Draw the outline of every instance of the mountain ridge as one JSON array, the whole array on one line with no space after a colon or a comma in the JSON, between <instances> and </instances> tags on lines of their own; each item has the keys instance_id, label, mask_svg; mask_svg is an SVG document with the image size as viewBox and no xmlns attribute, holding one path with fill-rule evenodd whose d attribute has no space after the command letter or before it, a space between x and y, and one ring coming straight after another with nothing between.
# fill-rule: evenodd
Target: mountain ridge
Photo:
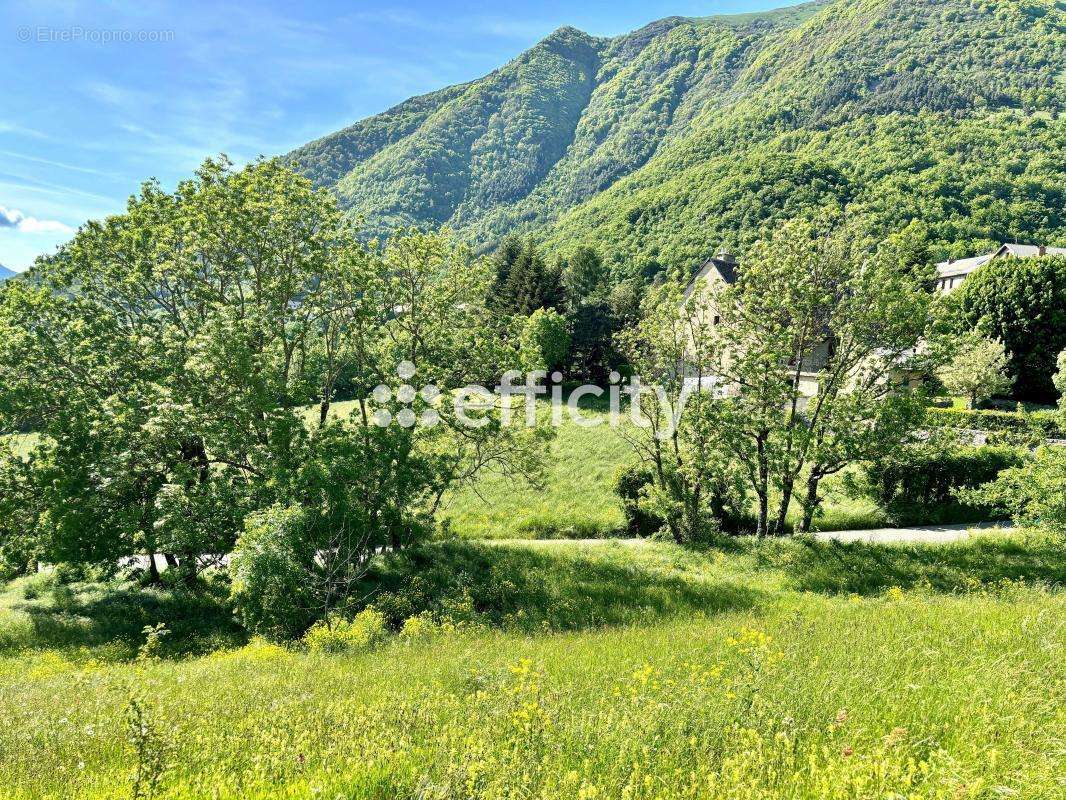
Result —
<instances>
[{"instance_id":1,"label":"mountain ridge","mask_svg":"<svg viewBox=\"0 0 1066 800\"><path fill-rule=\"evenodd\" d=\"M1051 0L819 0L760 14L697 18L667 17L615 38L595 37L566 25L484 78L421 95L299 148L288 155L317 185L334 189L342 205L373 234L401 226L448 226L485 248L512 230L528 231L554 247L594 243L623 271L647 273L696 259L720 241L741 247L781 219L823 204L854 206L889 230L916 218L927 222L943 255L1006 239L1062 239L1063 128L1066 16ZM940 183L963 193L953 204ZM975 186L986 195L966 196Z\"/></svg>"}]
</instances>

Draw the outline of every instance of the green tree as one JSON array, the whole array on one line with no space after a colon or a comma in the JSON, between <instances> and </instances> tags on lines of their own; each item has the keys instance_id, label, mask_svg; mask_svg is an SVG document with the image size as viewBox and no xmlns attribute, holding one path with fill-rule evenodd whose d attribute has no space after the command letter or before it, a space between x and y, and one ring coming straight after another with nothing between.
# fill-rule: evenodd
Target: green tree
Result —
<instances>
[{"instance_id":1,"label":"green tree","mask_svg":"<svg viewBox=\"0 0 1066 800\"><path fill-rule=\"evenodd\" d=\"M494 306L506 307L506 289L512 270L525 249L525 244L520 236L512 233L503 239L492 258L494 270L494 277L491 290L490 303Z\"/></svg>"},{"instance_id":2,"label":"green tree","mask_svg":"<svg viewBox=\"0 0 1066 800\"><path fill-rule=\"evenodd\" d=\"M676 275L662 285L649 291L643 302L640 322L618 334L618 343L637 377L631 389L635 425L621 428L622 434L652 478L638 501L638 508L651 517L664 520L671 537L679 543L705 540L720 529L724 518L742 516L746 497L736 472L722 446L716 412L720 402L709 386L715 377L711 369L714 358L713 314L705 296L697 294L688 304L684 303L685 277Z\"/></svg>"},{"instance_id":3,"label":"green tree","mask_svg":"<svg viewBox=\"0 0 1066 800\"><path fill-rule=\"evenodd\" d=\"M334 603L374 550L401 548L424 532L443 494L489 467L535 477L543 449L542 432L503 429L491 409L483 427L466 430L443 397L469 382L490 379L501 364L514 360L516 347L484 305L493 269L445 236L401 231L383 247L362 245L342 223L334 199L275 162L263 160L237 171L223 160L209 161L172 195L149 182L123 215L86 225L56 256L39 264L40 288L19 280L0 288L0 433L32 427L40 436L24 462L6 461L0 477L25 495L39 555L58 561L103 560L133 553L161 553L192 578L200 554L229 552L249 513L268 507L299 508L305 545L316 564L315 602ZM340 375L360 391L356 412L342 421L329 413ZM436 386L438 408L397 373L408 361L422 382ZM416 415L432 411L436 424L415 428ZM380 385L388 397L371 403L371 390ZM379 412L397 423L382 426Z\"/></svg>"},{"instance_id":4,"label":"green tree","mask_svg":"<svg viewBox=\"0 0 1066 800\"><path fill-rule=\"evenodd\" d=\"M1054 385L1056 389L1060 394L1059 404L1061 409L1066 413L1066 350L1062 350L1057 359L1057 370L1053 380Z\"/></svg>"},{"instance_id":5,"label":"green tree","mask_svg":"<svg viewBox=\"0 0 1066 800\"><path fill-rule=\"evenodd\" d=\"M955 350L949 361L937 371L937 375L947 391L953 395L965 397L969 408L973 409L993 396L1009 391L1013 383L1007 375L1008 357L1002 342L983 338L975 335L961 337L955 344Z\"/></svg>"},{"instance_id":6,"label":"green tree","mask_svg":"<svg viewBox=\"0 0 1066 800\"><path fill-rule=\"evenodd\" d=\"M1057 256L1031 259L1000 259L987 263L968 277L961 287L943 300L950 310L956 333L963 334L972 330L984 337L1001 341L1008 354L1007 371L1012 380L1015 395L1020 399L1049 403L1055 400L1055 391L1050 377L1054 374L1056 357L1066 346L1066 257Z\"/></svg>"},{"instance_id":7,"label":"green tree","mask_svg":"<svg viewBox=\"0 0 1066 800\"><path fill-rule=\"evenodd\" d=\"M527 372L540 371L551 372L565 359L570 347L570 336L565 318L553 309L537 309L523 324L519 340L520 344L519 357L522 369Z\"/></svg>"},{"instance_id":8,"label":"green tree","mask_svg":"<svg viewBox=\"0 0 1066 800\"><path fill-rule=\"evenodd\" d=\"M49 557L64 560L109 558L130 552L164 552L192 576L199 553L229 551L243 512L258 500L269 475L286 473L304 433L298 406L310 399L316 379L307 356L338 245L339 214L333 201L275 162L260 162L237 172L224 159L206 162L193 179L181 182L173 195L148 182L122 215L87 224L57 255L38 264L41 288L4 289L3 315L15 333L0 353L6 427L27 419L42 434L30 460L45 493ZM195 506L197 525L185 517Z\"/></svg>"},{"instance_id":9,"label":"green tree","mask_svg":"<svg viewBox=\"0 0 1066 800\"><path fill-rule=\"evenodd\" d=\"M575 308L585 304L598 304L605 301L610 290L609 272L598 252L592 248L584 246L577 248L566 261L562 271L562 275L567 297L571 306Z\"/></svg>"},{"instance_id":10,"label":"green tree","mask_svg":"<svg viewBox=\"0 0 1066 800\"><path fill-rule=\"evenodd\" d=\"M772 237L757 244L738 272L737 283L710 290L716 314L713 372L726 388L729 398L719 404L718 420L724 444L741 465L758 501L758 534L779 534L785 531L786 518L798 484L806 475L803 528L809 527L819 504L819 481L859 459L870 458L898 446L919 417L919 404L906 385L916 347L926 328L929 302L927 271L901 268L901 254L892 241L875 247L857 223L833 228L831 217L817 222L795 221L781 227ZM770 497L777 496L777 512L770 518Z\"/></svg>"},{"instance_id":11,"label":"green tree","mask_svg":"<svg viewBox=\"0 0 1066 800\"><path fill-rule=\"evenodd\" d=\"M532 240L527 240L508 271L506 280L496 299L496 307L503 313L526 317L538 309L563 309L565 299L561 276L557 268L550 267Z\"/></svg>"}]
</instances>

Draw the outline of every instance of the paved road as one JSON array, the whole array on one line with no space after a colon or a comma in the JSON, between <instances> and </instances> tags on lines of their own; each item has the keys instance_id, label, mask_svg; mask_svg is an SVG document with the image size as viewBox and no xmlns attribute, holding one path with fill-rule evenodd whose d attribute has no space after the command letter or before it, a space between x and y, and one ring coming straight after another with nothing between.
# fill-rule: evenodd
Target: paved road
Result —
<instances>
[{"instance_id":1,"label":"paved road","mask_svg":"<svg viewBox=\"0 0 1066 800\"><path fill-rule=\"evenodd\" d=\"M821 532L814 534L817 539L847 542L866 542L890 544L895 543L916 543L939 544L958 541L969 538L976 530L987 530L1006 529L1011 527L1010 521L996 523L974 523L966 525L936 525L900 528L887 528L853 531Z\"/></svg>"},{"instance_id":2,"label":"paved road","mask_svg":"<svg viewBox=\"0 0 1066 800\"><path fill-rule=\"evenodd\" d=\"M866 542L882 544L909 544L913 543L936 544L950 543L966 539L978 531L992 532L1011 529L1012 525L1009 521L952 525L934 525L898 528L821 532L812 534L814 538L824 541L857 542ZM643 546L650 540L634 538L609 538L605 539L550 539L538 540L516 539L483 540L489 543L551 546L577 542L594 544L613 543L632 546Z\"/></svg>"}]
</instances>

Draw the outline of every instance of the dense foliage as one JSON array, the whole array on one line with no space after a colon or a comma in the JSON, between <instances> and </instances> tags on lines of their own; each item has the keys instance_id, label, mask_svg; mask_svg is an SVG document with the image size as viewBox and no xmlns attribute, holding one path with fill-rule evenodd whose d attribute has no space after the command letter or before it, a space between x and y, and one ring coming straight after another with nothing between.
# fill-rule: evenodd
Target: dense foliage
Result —
<instances>
[{"instance_id":1,"label":"dense foliage","mask_svg":"<svg viewBox=\"0 0 1066 800\"><path fill-rule=\"evenodd\" d=\"M990 483L962 493L964 501L989 506L1011 516L1018 524L1035 526L1066 535L1066 449L1059 447L1042 447L1034 457L1004 470Z\"/></svg>"},{"instance_id":2,"label":"dense foliage","mask_svg":"<svg viewBox=\"0 0 1066 800\"><path fill-rule=\"evenodd\" d=\"M930 427L981 431L988 432L1004 432L1022 436L1034 434L1041 438L1066 438L1066 430L1061 424L1061 419L1058 413L1053 411L1040 411L1029 413L1024 413L990 410L975 411L951 408L928 408L925 413L925 424Z\"/></svg>"},{"instance_id":3,"label":"dense foliage","mask_svg":"<svg viewBox=\"0 0 1066 800\"><path fill-rule=\"evenodd\" d=\"M996 517L996 505L973 494L960 499L959 490L977 489L996 480L1004 470L1023 467L1026 462L1025 451L1008 447L961 447L934 440L928 443L911 446L894 456L867 465L863 477L853 483L889 513L897 524L934 521L952 522L973 521Z\"/></svg>"},{"instance_id":4,"label":"dense foliage","mask_svg":"<svg viewBox=\"0 0 1066 800\"><path fill-rule=\"evenodd\" d=\"M88 224L53 258L39 264L40 287L16 280L0 288L0 435L32 425L37 435L26 452L6 452L0 461L1 557L24 568L36 557L52 562L93 562L160 553L191 580L205 557L236 551L234 597L249 628L268 634L290 633L345 602L371 553L398 549L421 537L443 495L488 467L534 477L539 465L541 432L501 426L497 409L482 409L479 428L460 425L450 391L494 376L499 364L517 359L517 345L485 306L492 268L440 234L400 233L383 248L363 245L342 222L332 197L274 161L257 162L240 171L210 160L172 195L149 182L124 214ZM342 419L330 412L341 376L357 391L356 410ZM422 392L407 383L417 375ZM154 579L157 561L146 559Z\"/></svg>"},{"instance_id":5,"label":"dense foliage","mask_svg":"<svg viewBox=\"0 0 1066 800\"><path fill-rule=\"evenodd\" d=\"M986 264L970 275L960 288L945 298L945 313L959 329L975 328L983 334L1001 340L1009 355L1008 372L1014 383L1015 395L1022 399L1047 403L1054 402L1058 394L1052 380L1056 370L1056 359L1066 346L1066 256L1027 259L998 259Z\"/></svg>"},{"instance_id":6,"label":"dense foliage","mask_svg":"<svg viewBox=\"0 0 1066 800\"><path fill-rule=\"evenodd\" d=\"M449 225L487 246L513 230L526 228L559 248L594 243L615 271L642 276L672 267L692 268L722 241L741 251L778 223L829 203L861 208L885 234L919 218L928 224L935 255L971 255L1007 240L1061 244L1066 198L1066 136L1060 116L1066 99L1060 77L1066 65L1065 11L1055 0L830 0L794 10L727 18L668 18L614 39L597 39L570 28L561 29L512 62L480 80L414 99L297 150L290 155L317 184L334 187L344 207L383 233L396 224Z\"/></svg>"}]
</instances>

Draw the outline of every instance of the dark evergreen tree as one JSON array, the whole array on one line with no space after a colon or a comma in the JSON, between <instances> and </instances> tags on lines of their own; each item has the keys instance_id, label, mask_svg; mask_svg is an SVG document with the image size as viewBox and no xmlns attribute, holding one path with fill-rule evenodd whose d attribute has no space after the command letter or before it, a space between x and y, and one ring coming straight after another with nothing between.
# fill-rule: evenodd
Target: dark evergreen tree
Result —
<instances>
[{"instance_id":1,"label":"dark evergreen tree","mask_svg":"<svg viewBox=\"0 0 1066 800\"><path fill-rule=\"evenodd\" d=\"M522 254L524 247L523 239L518 234L509 234L501 243L493 257L495 272L495 278L491 290L490 305L495 305L505 298L505 290L513 267Z\"/></svg>"},{"instance_id":2,"label":"dark evergreen tree","mask_svg":"<svg viewBox=\"0 0 1066 800\"><path fill-rule=\"evenodd\" d=\"M554 308L558 310L565 306L565 297L561 278L558 270L547 265L542 255L532 241L527 241L510 266L506 280L497 294L496 307L502 312L526 317L538 309Z\"/></svg>"},{"instance_id":3,"label":"dark evergreen tree","mask_svg":"<svg viewBox=\"0 0 1066 800\"><path fill-rule=\"evenodd\" d=\"M617 329L615 320L609 305L602 303L583 303L573 312L570 357L569 379L574 379L602 385L606 383L611 367L618 362L613 346L613 337Z\"/></svg>"}]
</instances>

